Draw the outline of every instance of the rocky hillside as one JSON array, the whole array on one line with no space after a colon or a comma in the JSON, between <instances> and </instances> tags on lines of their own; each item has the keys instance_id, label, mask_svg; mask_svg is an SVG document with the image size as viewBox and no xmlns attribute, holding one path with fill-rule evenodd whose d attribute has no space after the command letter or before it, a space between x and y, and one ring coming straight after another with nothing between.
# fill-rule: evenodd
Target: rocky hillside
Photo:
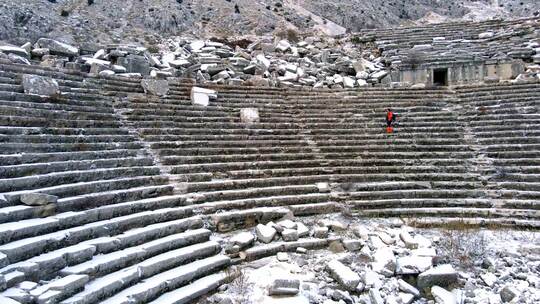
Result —
<instances>
[{"instance_id":1,"label":"rocky hillside","mask_svg":"<svg viewBox=\"0 0 540 304\"><path fill-rule=\"evenodd\" d=\"M47 36L69 43L97 42L101 43L120 42L139 42L143 44L149 44L161 37L185 35L206 36L259 35L283 32L292 28L299 32L316 31L328 34L335 34L367 28L390 27L414 23L449 21L449 20L524 17L538 15L540 11L540 2L536 0L497 0L471 1L407 0L401 1L389 0L369 1L347 0L334 1L324 0L134 0L127 1L106 0L2 0L0 4L0 40L21 44L29 40L34 41L41 37Z\"/></svg>"}]
</instances>

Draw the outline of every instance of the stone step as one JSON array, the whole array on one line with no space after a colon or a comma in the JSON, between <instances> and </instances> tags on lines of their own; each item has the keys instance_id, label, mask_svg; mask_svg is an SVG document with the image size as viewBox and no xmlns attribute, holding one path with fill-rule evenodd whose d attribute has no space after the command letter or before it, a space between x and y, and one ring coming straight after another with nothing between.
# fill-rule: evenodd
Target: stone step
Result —
<instances>
[{"instance_id":1,"label":"stone step","mask_svg":"<svg viewBox=\"0 0 540 304\"><path fill-rule=\"evenodd\" d=\"M85 245L95 245L101 253L106 253L105 249L101 250L98 248L116 248L119 241L126 246L134 246L146 241L152 240L159 236L165 236L176 232L181 232L187 229L196 229L202 227L202 220L198 217L184 218L192 212L184 208L169 208L159 210L142 212L86 224L66 229L14 241L0 246L0 252L6 255L12 265L0 270L2 274L24 267L27 262L17 263L56 250L81 243L86 241ZM111 236L112 238L100 238Z\"/></svg>"},{"instance_id":2,"label":"stone step","mask_svg":"<svg viewBox=\"0 0 540 304\"><path fill-rule=\"evenodd\" d=\"M515 144L497 144L485 145L485 148L486 152L496 152L501 151L505 152L518 151L539 151L540 149L540 143L536 144L537 143L523 143L517 144L513 143ZM540 136L538 139L540 140Z\"/></svg>"},{"instance_id":3,"label":"stone step","mask_svg":"<svg viewBox=\"0 0 540 304\"><path fill-rule=\"evenodd\" d=\"M28 153L5 155L0 155L0 166L29 164L32 163L41 163L75 161L89 160L106 159L118 158L137 157L144 153L139 150L124 150L118 149L116 150L94 151L63 152L47 153Z\"/></svg>"},{"instance_id":4,"label":"stone step","mask_svg":"<svg viewBox=\"0 0 540 304\"><path fill-rule=\"evenodd\" d=\"M31 147L38 144L48 144L52 146L51 149L55 147L64 147L60 144L68 145L66 144L73 144L69 147L75 148L74 144L86 146L83 148L91 148L93 143L94 145L99 144L103 145L108 144L113 144L118 145L123 143L136 142L138 139L132 135L125 134L111 135L50 135L46 134L30 135L20 134L17 136L0 134L0 143L23 143L27 144Z\"/></svg>"},{"instance_id":5,"label":"stone step","mask_svg":"<svg viewBox=\"0 0 540 304\"><path fill-rule=\"evenodd\" d=\"M428 216L422 216L424 217L406 220L406 224L421 228L448 227L476 227L499 228L511 228L534 229L540 228L540 221L532 219L516 219L501 217L503 218L463 217L450 217Z\"/></svg>"},{"instance_id":6,"label":"stone step","mask_svg":"<svg viewBox=\"0 0 540 304\"><path fill-rule=\"evenodd\" d=\"M167 252L167 256L171 256L172 252L181 253L185 256L179 254L175 257L180 261L188 258L190 253L197 253L199 249L210 254L214 254L221 249L218 244L214 242L207 242L210 236L211 232L205 229L199 229L178 234L155 240L141 245L130 247L105 254L95 256L90 260L76 265L65 267L60 271L60 275L64 276L76 274L85 274L94 279L130 266L140 261L149 259L160 254ZM139 267L142 271L147 269ZM154 265L149 265L146 267L151 267ZM208 243L201 244L203 241ZM196 259L195 255L192 259Z\"/></svg>"},{"instance_id":7,"label":"stone step","mask_svg":"<svg viewBox=\"0 0 540 304\"><path fill-rule=\"evenodd\" d=\"M170 185L157 185L153 186L145 186L126 189L107 191L97 193L93 193L59 199L56 208L59 212L82 210L93 208L109 204L114 204L129 201L139 200L147 198L157 197L163 195L168 195L172 194L174 188Z\"/></svg>"},{"instance_id":8,"label":"stone step","mask_svg":"<svg viewBox=\"0 0 540 304\"><path fill-rule=\"evenodd\" d=\"M36 189L56 186L54 185L73 183L115 179L115 178L122 177L148 176L161 174L158 167L127 167L113 168L95 169L47 173L47 174L5 179L0 179L0 193Z\"/></svg>"},{"instance_id":9,"label":"stone step","mask_svg":"<svg viewBox=\"0 0 540 304\"><path fill-rule=\"evenodd\" d=\"M23 194L32 193L43 193L57 196L61 199L85 194L106 192L113 190L127 189L144 186L149 186L166 184L168 181L167 177L163 176L134 176L136 177L120 178L102 181L103 180L70 184L65 184L51 187L41 188L34 190L28 190L5 193L3 195L8 202L14 205L20 203L20 198Z\"/></svg>"},{"instance_id":10,"label":"stone step","mask_svg":"<svg viewBox=\"0 0 540 304\"><path fill-rule=\"evenodd\" d=\"M45 153L60 152L83 151L100 151L107 150L130 149L142 149L142 143L133 141L117 142L106 141L108 142L88 142L66 143L35 143L13 142L0 142L1 144L0 153L5 154L22 153L20 152L33 153ZM125 139L130 139L127 135Z\"/></svg>"},{"instance_id":11,"label":"stone step","mask_svg":"<svg viewBox=\"0 0 540 304\"><path fill-rule=\"evenodd\" d=\"M143 281L130 287L108 299L104 303L126 304L131 303L147 303L157 298L164 293L175 290L209 274L216 272L229 265L230 261L229 257L219 255L198 260L188 264L177 267L150 277ZM91 303L76 297L63 301L62 304L75 304Z\"/></svg>"},{"instance_id":12,"label":"stone step","mask_svg":"<svg viewBox=\"0 0 540 304\"><path fill-rule=\"evenodd\" d=\"M94 113L105 114L113 114L114 112L112 107L102 106L83 106L49 102L50 103L45 103L17 101L6 101L0 100L0 106L5 109L13 108L18 109L26 109L28 112L32 109L40 110L57 111L67 111L84 112L88 112L90 116Z\"/></svg>"},{"instance_id":13,"label":"stone step","mask_svg":"<svg viewBox=\"0 0 540 304\"><path fill-rule=\"evenodd\" d=\"M290 160L315 159L319 158L324 159L349 159L353 158L372 159L390 158L397 159L424 159L427 161L430 159L453 158L465 159L473 157L473 154L468 152L453 151L443 152L393 152L367 151L359 150L356 152L329 153L304 153L300 154L292 153L268 154L247 154L199 156L165 156L161 158L162 163L166 165L211 163L226 162L255 161L267 161ZM536 152L498 152L496 153L489 153L489 157L496 157L503 158L503 156L512 155L512 158L533 157L537 157Z\"/></svg>"},{"instance_id":14,"label":"stone step","mask_svg":"<svg viewBox=\"0 0 540 304\"><path fill-rule=\"evenodd\" d=\"M473 218L477 217L485 219L492 218L507 218L533 220L538 221L540 214L540 210L519 210L511 209L489 208L454 207L444 207L440 208L402 208L380 209L371 209L354 212L356 216L375 217L434 217L452 217Z\"/></svg>"},{"instance_id":15,"label":"stone step","mask_svg":"<svg viewBox=\"0 0 540 304\"><path fill-rule=\"evenodd\" d=\"M28 94L12 92L6 92L0 91L0 100L5 101L32 102L30 103L48 103L69 105L78 106L83 106L87 107L92 106L99 108L105 107L106 108L111 108L113 103L102 96L93 94L86 96L82 94L70 94L66 93L59 96L53 98Z\"/></svg>"},{"instance_id":16,"label":"stone step","mask_svg":"<svg viewBox=\"0 0 540 304\"><path fill-rule=\"evenodd\" d=\"M252 188L249 188L249 181L235 184L231 181L219 182L213 182L188 185L188 191L194 193L192 200L194 202L206 202L220 200L229 200L249 198L271 196L306 194L309 193L317 193L319 190L315 184L288 185L286 184L275 186L263 179L261 187L255 189L256 185Z\"/></svg>"},{"instance_id":17,"label":"stone step","mask_svg":"<svg viewBox=\"0 0 540 304\"><path fill-rule=\"evenodd\" d=\"M51 128L29 127L20 127L4 126L0 126L0 134L7 135L47 135L52 136L52 135L75 136L97 136L114 135L129 135L129 130L125 129L111 128L79 128L81 129L73 128Z\"/></svg>"},{"instance_id":18,"label":"stone step","mask_svg":"<svg viewBox=\"0 0 540 304\"><path fill-rule=\"evenodd\" d=\"M126 157L124 158L98 159L94 160L84 160L62 161L58 162L36 163L20 164L0 167L0 176L7 178L13 178L34 175L41 175L55 172L70 171L74 171L109 168L120 167L143 167L153 165L153 159L149 157Z\"/></svg>"},{"instance_id":19,"label":"stone step","mask_svg":"<svg viewBox=\"0 0 540 304\"><path fill-rule=\"evenodd\" d=\"M284 207L304 205L326 204L331 198L330 194L326 193L309 193L307 194L284 195L274 196L268 195L268 196L253 198L247 198L232 200L219 200L212 202L203 202L192 207L204 214L212 214L227 210L238 209L236 210L269 207Z\"/></svg>"},{"instance_id":20,"label":"stone step","mask_svg":"<svg viewBox=\"0 0 540 304\"><path fill-rule=\"evenodd\" d=\"M346 200L347 207L357 210L383 209L390 208L424 208L465 207L488 208L492 208L495 204L492 199L472 198L398 198L394 199L383 199L365 200L361 201L357 200Z\"/></svg>"},{"instance_id":21,"label":"stone step","mask_svg":"<svg viewBox=\"0 0 540 304\"><path fill-rule=\"evenodd\" d=\"M348 199L361 201L359 200L367 201L385 199L402 199L425 198L430 198L432 199L437 198L454 199L477 198L481 198L485 196L484 192L480 190L457 190L435 189L417 189L411 190L405 189L407 190L378 191L360 191L348 192Z\"/></svg>"},{"instance_id":22,"label":"stone step","mask_svg":"<svg viewBox=\"0 0 540 304\"><path fill-rule=\"evenodd\" d=\"M281 207L262 207L258 208L254 208L246 210L238 210L222 212L210 215L211 225L219 232L226 232L239 229L253 227L260 223L265 224L271 221L276 221L292 213L289 209Z\"/></svg>"},{"instance_id":23,"label":"stone step","mask_svg":"<svg viewBox=\"0 0 540 304\"><path fill-rule=\"evenodd\" d=\"M165 293L155 300L148 303L151 304L184 304L191 303L198 298L210 293L230 280L229 276L226 271L214 274L209 275L192 282L188 285L169 292Z\"/></svg>"},{"instance_id":24,"label":"stone step","mask_svg":"<svg viewBox=\"0 0 540 304\"><path fill-rule=\"evenodd\" d=\"M0 125L6 126L23 127L60 128L122 128L121 122L116 118L106 121L87 120L83 119L77 120L69 119L74 117L65 116L67 117L59 117L56 119L52 120L48 118L40 116L26 116L4 115L0 115Z\"/></svg>"}]
</instances>

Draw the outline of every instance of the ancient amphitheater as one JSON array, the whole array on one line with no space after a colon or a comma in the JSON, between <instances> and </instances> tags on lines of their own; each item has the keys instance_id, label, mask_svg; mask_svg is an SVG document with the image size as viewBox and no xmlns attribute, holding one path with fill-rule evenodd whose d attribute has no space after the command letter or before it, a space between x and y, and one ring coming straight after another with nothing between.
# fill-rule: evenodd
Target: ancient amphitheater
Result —
<instances>
[{"instance_id":1,"label":"ancient amphitheater","mask_svg":"<svg viewBox=\"0 0 540 304\"><path fill-rule=\"evenodd\" d=\"M396 264L385 263L375 276L415 279L418 274L444 268L430 255L428 267L420 267L415 259L407 272L403 258L423 246L404 229L378 236L342 226L332 215L350 220L380 218L402 225L432 228L452 224L520 230L540 228L540 84L538 76L519 81L462 83L458 85L414 88L374 86L343 89L203 84L180 78L169 78L166 96L146 94L140 79L112 75L103 77L71 69L20 64L0 58L0 292L0 304L17 303L207 303L232 303L218 299L227 284L241 274L239 268L286 251L290 257L337 251L370 253L378 263L380 238L386 244L405 244L407 249L389 251ZM428 296L400 279L401 296L395 299L369 284L367 275L351 273L346 259L327 264L328 286L345 286L323 303L430 303L454 303L444 300L445 292L433 288ZM437 26L380 33L369 39L383 41L387 51L396 50L395 44L424 44L436 37L455 39L469 28L476 35L498 25L489 22L484 25ZM538 303L540 247L532 241L527 255L531 258L526 279L512 273L513 279L528 282L520 298L514 287L501 287L499 301L518 303ZM53 96L31 95L23 85L23 76L34 75L57 81L61 94ZM194 86L215 90L218 96L206 106L193 104L190 95ZM384 132L384 110L390 107L400 114L394 134ZM298 294L298 286L275 287L283 303L305 303L288 300L285 294ZM240 112L248 107L258 110L259 120L251 123L242 122ZM434 275L433 283L418 288L442 284L457 274L443 271L444 281ZM491 44L474 46L486 51ZM523 41L507 39L518 47ZM462 303L500 303L467 301Z\"/></svg>"}]
</instances>

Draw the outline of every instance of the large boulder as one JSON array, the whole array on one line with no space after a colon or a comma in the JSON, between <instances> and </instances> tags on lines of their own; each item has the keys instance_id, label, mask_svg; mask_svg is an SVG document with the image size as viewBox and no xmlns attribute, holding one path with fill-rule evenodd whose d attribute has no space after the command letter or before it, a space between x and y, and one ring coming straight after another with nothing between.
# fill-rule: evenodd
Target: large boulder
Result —
<instances>
[{"instance_id":1,"label":"large boulder","mask_svg":"<svg viewBox=\"0 0 540 304\"><path fill-rule=\"evenodd\" d=\"M52 78L35 75L31 75L25 74L27 75L23 75L22 80L23 87L26 94L37 95L41 96L54 97L60 95L60 91L58 83Z\"/></svg>"},{"instance_id":2,"label":"large boulder","mask_svg":"<svg viewBox=\"0 0 540 304\"><path fill-rule=\"evenodd\" d=\"M76 56L80 53L78 48L58 41L50 39L44 38L42 38L37 41L38 48L44 48L48 49L51 54L58 55L67 56L71 57Z\"/></svg>"},{"instance_id":3,"label":"large boulder","mask_svg":"<svg viewBox=\"0 0 540 304\"><path fill-rule=\"evenodd\" d=\"M149 79L142 79L141 84L145 92L145 93L158 96L164 96L168 94L169 90L169 84L167 80Z\"/></svg>"},{"instance_id":4,"label":"large boulder","mask_svg":"<svg viewBox=\"0 0 540 304\"><path fill-rule=\"evenodd\" d=\"M357 286L360 282L360 276L342 263L337 260L331 260L327 265L327 269L333 278L344 288L351 291L355 291Z\"/></svg>"},{"instance_id":5,"label":"large boulder","mask_svg":"<svg viewBox=\"0 0 540 304\"><path fill-rule=\"evenodd\" d=\"M150 65L145 56L135 55L130 54L129 56L119 58L117 63L125 67L126 67L128 73L138 73L144 76L150 74Z\"/></svg>"}]
</instances>

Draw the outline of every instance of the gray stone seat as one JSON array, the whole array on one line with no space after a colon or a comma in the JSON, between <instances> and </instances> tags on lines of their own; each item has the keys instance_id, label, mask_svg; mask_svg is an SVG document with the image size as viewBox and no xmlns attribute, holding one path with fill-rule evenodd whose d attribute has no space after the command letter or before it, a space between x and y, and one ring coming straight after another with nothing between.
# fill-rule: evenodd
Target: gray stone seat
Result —
<instances>
[{"instance_id":1,"label":"gray stone seat","mask_svg":"<svg viewBox=\"0 0 540 304\"><path fill-rule=\"evenodd\" d=\"M113 303L117 304L128 303L146 303L158 297L163 293L175 290L190 283L195 280L217 271L227 266L231 260L227 257L217 255L192 262L188 264L176 267L167 271L152 276L143 281L124 290L101 303ZM62 304L87 303L92 303L92 301L87 302L84 296L79 297L76 294L75 296L62 302ZM89 285L88 288L92 288L95 286Z\"/></svg>"}]
</instances>

